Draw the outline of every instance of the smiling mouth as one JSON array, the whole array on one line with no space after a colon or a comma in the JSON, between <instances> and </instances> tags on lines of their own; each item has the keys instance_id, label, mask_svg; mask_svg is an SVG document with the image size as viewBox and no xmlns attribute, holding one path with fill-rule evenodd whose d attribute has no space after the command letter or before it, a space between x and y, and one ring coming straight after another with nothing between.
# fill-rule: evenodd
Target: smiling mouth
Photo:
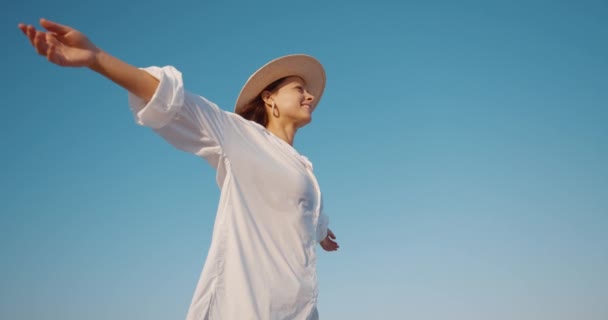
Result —
<instances>
[{"instance_id":1,"label":"smiling mouth","mask_svg":"<svg viewBox=\"0 0 608 320\"><path fill-rule=\"evenodd\" d=\"M312 110L313 110L311 106L307 105L303 105L302 107L312 112Z\"/></svg>"}]
</instances>

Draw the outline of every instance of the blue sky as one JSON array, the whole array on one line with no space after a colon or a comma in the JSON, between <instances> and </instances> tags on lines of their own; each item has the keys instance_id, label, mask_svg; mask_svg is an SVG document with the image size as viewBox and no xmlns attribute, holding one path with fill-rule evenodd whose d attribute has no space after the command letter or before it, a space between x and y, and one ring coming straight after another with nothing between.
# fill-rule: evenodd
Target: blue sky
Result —
<instances>
[{"instance_id":1,"label":"blue sky","mask_svg":"<svg viewBox=\"0 0 608 320\"><path fill-rule=\"evenodd\" d=\"M608 319L608 55L608 4L604 1L381 1L354 3L350 1L84 1L25 1L2 4L0 32L4 41L2 87L4 124L1 128L0 307L0 319L184 319L208 249L219 192L212 169L202 160L172 148L148 129L135 125L123 90L89 70L58 68L37 55L16 27L18 22L35 23L41 16L76 27L106 51L137 66L174 65L183 72L186 87L231 110L239 90L249 74L270 59L289 53L310 53L325 65L328 78L326 91L312 124L299 132L294 146L313 161L332 226L342 247L336 254L319 251L320 311L322 319L578 319Z\"/></svg>"}]
</instances>

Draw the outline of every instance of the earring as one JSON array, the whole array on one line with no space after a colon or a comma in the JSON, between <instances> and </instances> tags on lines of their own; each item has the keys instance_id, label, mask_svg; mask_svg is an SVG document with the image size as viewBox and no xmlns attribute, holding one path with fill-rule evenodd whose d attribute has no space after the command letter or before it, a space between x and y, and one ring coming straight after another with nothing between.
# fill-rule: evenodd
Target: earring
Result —
<instances>
[{"instance_id":1,"label":"earring","mask_svg":"<svg viewBox=\"0 0 608 320\"><path fill-rule=\"evenodd\" d=\"M278 118L280 114L279 114L278 110L275 105L275 103L273 100L272 105L272 115L276 117L277 118Z\"/></svg>"}]
</instances>

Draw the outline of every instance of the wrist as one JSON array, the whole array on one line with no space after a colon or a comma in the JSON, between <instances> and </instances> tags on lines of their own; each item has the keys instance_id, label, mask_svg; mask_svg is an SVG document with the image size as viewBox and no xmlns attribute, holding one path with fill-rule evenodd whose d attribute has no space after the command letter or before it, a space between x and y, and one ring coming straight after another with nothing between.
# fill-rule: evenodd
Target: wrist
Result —
<instances>
[{"instance_id":1,"label":"wrist","mask_svg":"<svg viewBox=\"0 0 608 320\"><path fill-rule=\"evenodd\" d=\"M91 62L88 66L88 68L92 70L100 73L104 69L103 65L105 60L107 60L107 53L102 50L98 48L94 48L93 51L93 57Z\"/></svg>"}]
</instances>

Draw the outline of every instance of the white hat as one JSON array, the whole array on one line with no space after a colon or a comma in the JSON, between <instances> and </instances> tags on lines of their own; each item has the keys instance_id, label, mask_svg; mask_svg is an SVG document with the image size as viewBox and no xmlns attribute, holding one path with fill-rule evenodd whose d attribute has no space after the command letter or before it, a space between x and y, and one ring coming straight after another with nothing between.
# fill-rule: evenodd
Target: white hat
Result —
<instances>
[{"instance_id":1,"label":"white hat","mask_svg":"<svg viewBox=\"0 0 608 320\"><path fill-rule=\"evenodd\" d=\"M242 88L235 105L235 112L238 113L245 106L258 96L266 87L275 81L285 77L293 76L297 76L301 78L305 81L308 91L315 97L313 101L313 107L317 105L323 93L326 80L325 72L323 67L320 62L311 56L303 54L288 55L272 60L253 73Z\"/></svg>"}]
</instances>

